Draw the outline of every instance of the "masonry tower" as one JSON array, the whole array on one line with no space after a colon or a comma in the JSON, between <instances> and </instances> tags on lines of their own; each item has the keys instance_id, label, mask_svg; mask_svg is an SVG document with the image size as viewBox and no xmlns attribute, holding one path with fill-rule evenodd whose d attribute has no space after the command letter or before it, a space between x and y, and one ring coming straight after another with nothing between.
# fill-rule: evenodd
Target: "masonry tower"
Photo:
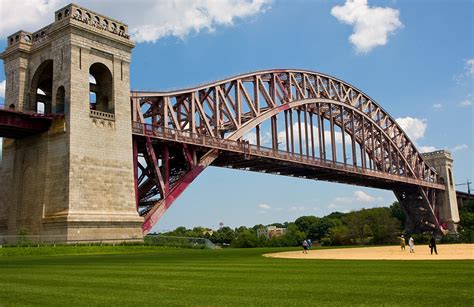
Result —
<instances>
[{"instance_id":1,"label":"masonry tower","mask_svg":"<svg viewBox=\"0 0 474 307\"><path fill-rule=\"evenodd\" d=\"M438 192L436 207L435 209L441 224L448 230L451 232L457 232L457 224L460 222L457 200L454 180L452 172L453 166L453 160L449 151L441 150L432 152L422 154L424 160L432 167L436 170L445 185L445 190L441 192Z\"/></svg>"},{"instance_id":2,"label":"masonry tower","mask_svg":"<svg viewBox=\"0 0 474 307\"><path fill-rule=\"evenodd\" d=\"M8 37L8 46L1 56L4 62L6 77L6 90L5 105L22 110L33 110L46 113L64 113L63 117L55 120L48 132L16 140L4 139L0 176L0 235L15 235L22 231L32 235L59 235L61 240L125 239L142 238L141 227L143 220L136 211L132 149L129 67L133 45L129 38L127 26L120 22L75 5L71 4L55 12L55 22L33 33L19 31Z\"/></svg>"}]
</instances>

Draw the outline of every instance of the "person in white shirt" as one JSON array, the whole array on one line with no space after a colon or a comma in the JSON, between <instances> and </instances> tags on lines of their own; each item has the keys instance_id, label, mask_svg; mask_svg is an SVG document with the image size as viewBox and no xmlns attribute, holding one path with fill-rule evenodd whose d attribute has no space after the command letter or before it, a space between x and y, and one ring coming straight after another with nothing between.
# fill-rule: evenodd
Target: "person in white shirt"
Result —
<instances>
[{"instance_id":1,"label":"person in white shirt","mask_svg":"<svg viewBox=\"0 0 474 307\"><path fill-rule=\"evenodd\" d=\"M414 253L414 240L412 236L410 236L409 241L410 253Z\"/></svg>"}]
</instances>

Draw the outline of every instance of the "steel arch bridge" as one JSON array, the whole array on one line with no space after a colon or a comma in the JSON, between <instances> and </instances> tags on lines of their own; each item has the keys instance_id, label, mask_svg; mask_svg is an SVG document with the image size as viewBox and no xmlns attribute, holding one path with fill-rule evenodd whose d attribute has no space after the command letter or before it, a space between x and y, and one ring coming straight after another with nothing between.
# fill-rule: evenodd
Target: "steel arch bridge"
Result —
<instances>
[{"instance_id":1,"label":"steel arch bridge","mask_svg":"<svg viewBox=\"0 0 474 307\"><path fill-rule=\"evenodd\" d=\"M137 209L144 218L143 231L147 234L174 201L207 166L216 166L357 185L392 190L401 204L407 216L407 227L414 231L441 231L435 193L445 191L445 186L439 179L435 170L426 163L413 143L392 117L376 102L357 88L339 79L320 73L302 70L266 70L241 75L196 87L168 92L131 91L133 142Z\"/></svg>"}]
</instances>

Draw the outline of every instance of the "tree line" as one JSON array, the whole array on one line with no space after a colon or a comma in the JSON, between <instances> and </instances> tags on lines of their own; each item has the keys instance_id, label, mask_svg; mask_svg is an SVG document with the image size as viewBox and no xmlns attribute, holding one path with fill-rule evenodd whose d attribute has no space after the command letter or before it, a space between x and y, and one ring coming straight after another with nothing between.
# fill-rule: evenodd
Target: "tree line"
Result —
<instances>
[{"instance_id":1,"label":"tree line","mask_svg":"<svg viewBox=\"0 0 474 307\"><path fill-rule=\"evenodd\" d=\"M211 233L206 228L198 227L191 229L179 227L172 231L164 233L161 235L191 237L204 237L216 244L235 247L282 247L299 246L304 239L310 239L314 242L318 242L322 245L382 245L398 243L398 237L405 232L405 215L398 202L394 202L390 207L382 207L358 210L347 213L335 212L323 217L309 216L301 216L293 222L275 223L268 225L259 224L252 227L241 226L234 229L225 226ZM474 233L474 200L464 205L460 211L461 221L459 225L460 240L471 243ZM286 234L268 239L264 237L257 237L257 230L268 226L275 226L281 228L286 228ZM420 243L427 240L430 236L417 235L415 239Z\"/></svg>"}]
</instances>

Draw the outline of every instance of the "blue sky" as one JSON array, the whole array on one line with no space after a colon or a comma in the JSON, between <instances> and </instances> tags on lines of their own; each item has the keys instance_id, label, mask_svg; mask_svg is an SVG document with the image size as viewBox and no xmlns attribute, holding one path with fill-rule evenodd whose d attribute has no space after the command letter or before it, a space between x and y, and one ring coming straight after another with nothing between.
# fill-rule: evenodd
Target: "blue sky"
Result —
<instances>
[{"instance_id":1,"label":"blue sky","mask_svg":"<svg viewBox=\"0 0 474 307\"><path fill-rule=\"evenodd\" d=\"M299 68L323 72L346 81L367 93L395 118L405 125L405 130L421 149L449 149L455 159L454 174L457 183L474 178L473 162L474 28L474 1L370 1L366 3L362 0L349 3L342 1L278 1L256 0L244 2L226 1L219 7L213 7L205 0L190 2L175 0L148 10L148 14L159 14L154 20L164 20L166 23L145 24L140 14L153 0L140 0L132 14L129 1L88 1L75 1L81 5L120 19L129 24L138 42L133 52L131 71L131 89L149 89L166 90L221 79L227 76L266 68ZM262 224L291 221L302 215L322 216L336 210L343 211L391 204L395 199L392 192L352 186L215 168L211 167L205 170L172 206L157 226L158 230L171 229L181 225L189 227L201 225L216 228L221 221L230 226ZM47 8L32 13L29 24L15 24L15 20L6 22L0 28L0 50L5 48L7 35L19 29L34 30L51 21L54 10L67 3L61 0L41 4ZM0 67L0 82L6 78ZM11 0L0 0L3 4Z\"/></svg>"}]
</instances>

